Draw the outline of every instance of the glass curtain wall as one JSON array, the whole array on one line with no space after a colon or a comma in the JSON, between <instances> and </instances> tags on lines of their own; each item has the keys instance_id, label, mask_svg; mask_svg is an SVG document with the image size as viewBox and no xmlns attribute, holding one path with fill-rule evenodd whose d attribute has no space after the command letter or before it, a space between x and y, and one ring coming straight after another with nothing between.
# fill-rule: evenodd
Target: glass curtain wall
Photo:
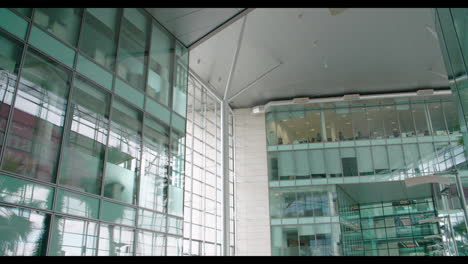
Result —
<instances>
[{"instance_id":1,"label":"glass curtain wall","mask_svg":"<svg viewBox=\"0 0 468 264\"><path fill-rule=\"evenodd\" d=\"M231 251L229 255L234 255L235 242L234 237L234 188L235 176L234 172L233 129L232 115L230 115L229 128L229 141L230 147L229 158L230 162L229 185L230 205L223 205L223 189L221 131L221 101L199 81L191 75L189 75L187 115L186 150L187 154L185 163L186 171L185 175L184 214L184 255L199 255L218 256L222 255L224 226L223 225L223 206L230 206L230 226L229 235Z\"/></svg>"},{"instance_id":2,"label":"glass curtain wall","mask_svg":"<svg viewBox=\"0 0 468 264\"><path fill-rule=\"evenodd\" d=\"M183 255L183 214L185 162L185 121L187 73L177 68L174 60L188 68L188 50L167 32L143 9L123 8L60 8L14 9L0 8L0 15L0 181L0 255L108 256ZM173 95L173 87L177 87L177 96Z\"/></svg>"}]
</instances>

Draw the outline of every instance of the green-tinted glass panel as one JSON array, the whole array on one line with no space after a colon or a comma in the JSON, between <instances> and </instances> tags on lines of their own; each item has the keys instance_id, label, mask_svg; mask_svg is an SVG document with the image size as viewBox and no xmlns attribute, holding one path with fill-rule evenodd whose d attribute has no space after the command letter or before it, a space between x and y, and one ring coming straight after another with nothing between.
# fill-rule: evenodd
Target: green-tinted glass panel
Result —
<instances>
[{"instance_id":1,"label":"green-tinted glass panel","mask_svg":"<svg viewBox=\"0 0 468 264\"><path fill-rule=\"evenodd\" d=\"M68 214L97 219L99 212L99 199L71 192L60 189L59 188L57 192L56 205L56 211Z\"/></svg>"},{"instance_id":2,"label":"green-tinted glass panel","mask_svg":"<svg viewBox=\"0 0 468 264\"><path fill-rule=\"evenodd\" d=\"M101 224L100 226L99 245L98 256L133 256L134 246L133 248L134 240L134 230L129 228L118 226L113 225Z\"/></svg>"},{"instance_id":3,"label":"green-tinted glass panel","mask_svg":"<svg viewBox=\"0 0 468 264\"><path fill-rule=\"evenodd\" d=\"M67 185L89 193L100 194L101 190L105 148L108 136L110 95L97 87L80 78L75 78L72 100L69 116L72 120L71 129L66 133L60 180L60 184Z\"/></svg>"},{"instance_id":4,"label":"green-tinted glass panel","mask_svg":"<svg viewBox=\"0 0 468 264\"><path fill-rule=\"evenodd\" d=\"M108 149L105 180L104 181L104 196L113 199L128 203L135 203L135 182L139 174L140 162L141 138L142 113L137 110L130 107L118 100L114 100L113 104L111 128Z\"/></svg>"},{"instance_id":5,"label":"green-tinted glass panel","mask_svg":"<svg viewBox=\"0 0 468 264\"><path fill-rule=\"evenodd\" d=\"M186 115L186 97L188 81L188 50L177 42L176 44L175 73L175 78L173 84L173 99L172 108L179 114L185 117Z\"/></svg>"},{"instance_id":6,"label":"green-tinted glass panel","mask_svg":"<svg viewBox=\"0 0 468 264\"><path fill-rule=\"evenodd\" d=\"M115 67L115 61L117 40L120 9L112 8L86 8L85 19L80 40L80 50L95 61L108 69L113 71Z\"/></svg>"},{"instance_id":7,"label":"green-tinted glass panel","mask_svg":"<svg viewBox=\"0 0 468 264\"><path fill-rule=\"evenodd\" d=\"M148 49L147 45L148 41L148 31L150 20L151 19L139 9L133 8L125 8L121 27L118 63L118 69L117 71L119 76L126 80L135 87L139 89L144 90L146 84L145 80L146 64Z\"/></svg>"},{"instance_id":8,"label":"green-tinted glass panel","mask_svg":"<svg viewBox=\"0 0 468 264\"><path fill-rule=\"evenodd\" d=\"M144 94L133 88L124 82L118 79L116 81L115 91L118 95L139 107L142 108L144 107Z\"/></svg>"},{"instance_id":9,"label":"green-tinted glass panel","mask_svg":"<svg viewBox=\"0 0 468 264\"><path fill-rule=\"evenodd\" d=\"M167 236L167 256L182 256L182 248L183 238L181 237Z\"/></svg>"},{"instance_id":10,"label":"green-tinted glass panel","mask_svg":"<svg viewBox=\"0 0 468 264\"><path fill-rule=\"evenodd\" d=\"M81 21L83 10L82 8L36 8L35 11L33 21L40 25L59 38L72 45L75 46L77 43Z\"/></svg>"},{"instance_id":11,"label":"green-tinted glass panel","mask_svg":"<svg viewBox=\"0 0 468 264\"><path fill-rule=\"evenodd\" d=\"M183 216L183 196L184 178L185 172L184 168L185 164L185 133L179 133L173 130L171 134L171 165L169 187L169 197L168 212L174 215Z\"/></svg>"},{"instance_id":12,"label":"green-tinted glass panel","mask_svg":"<svg viewBox=\"0 0 468 264\"><path fill-rule=\"evenodd\" d=\"M75 54L75 51L68 47L66 45L55 39L37 27L33 26L31 30L29 42L36 47L70 67L73 67Z\"/></svg>"},{"instance_id":13,"label":"green-tinted glass panel","mask_svg":"<svg viewBox=\"0 0 468 264\"><path fill-rule=\"evenodd\" d=\"M154 101L149 98L146 98L146 111L153 115L157 117L168 124L170 123L170 118L171 112L166 108L162 106L158 103Z\"/></svg>"},{"instance_id":14,"label":"green-tinted glass panel","mask_svg":"<svg viewBox=\"0 0 468 264\"><path fill-rule=\"evenodd\" d=\"M0 8L0 27L22 39L25 39L27 31L28 26L28 22L23 19L6 8Z\"/></svg>"},{"instance_id":15,"label":"green-tinted glass panel","mask_svg":"<svg viewBox=\"0 0 468 264\"><path fill-rule=\"evenodd\" d=\"M32 12L32 8L12 8L23 15L27 17L31 17Z\"/></svg>"},{"instance_id":16,"label":"green-tinted glass panel","mask_svg":"<svg viewBox=\"0 0 468 264\"><path fill-rule=\"evenodd\" d=\"M12 203L45 209L51 209L52 207L53 196L54 192L52 187L45 186L28 181L4 175L0 175L0 201Z\"/></svg>"},{"instance_id":17,"label":"green-tinted glass panel","mask_svg":"<svg viewBox=\"0 0 468 264\"><path fill-rule=\"evenodd\" d=\"M137 247L136 256L165 256L166 239L164 234L157 233L153 232L143 231L138 231Z\"/></svg>"},{"instance_id":18,"label":"green-tinted glass panel","mask_svg":"<svg viewBox=\"0 0 468 264\"><path fill-rule=\"evenodd\" d=\"M3 146L2 145L6 130L6 126L15 88L17 80L17 75L20 63L22 51L22 45L8 37L0 33L0 56L0 96L1 100L0 111L0 150ZM20 139L18 145L19 148L28 146L28 144L24 144Z\"/></svg>"},{"instance_id":19,"label":"green-tinted glass panel","mask_svg":"<svg viewBox=\"0 0 468 264\"><path fill-rule=\"evenodd\" d=\"M69 73L53 61L44 57L29 49L26 56L14 107L12 128L9 132L11 136L8 140L1 169L50 182L55 181L58 160L69 90ZM17 148L17 137L19 137L25 147Z\"/></svg>"},{"instance_id":20,"label":"green-tinted glass panel","mask_svg":"<svg viewBox=\"0 0 468 264\"><path fill-rule=\"evenodd\" d=\"M169 154L169 128L166 126L147 116L145 120L143 152L142 164L143 172L140 184L140 196L139 200L140 206L163 212L167 212L167 194L168 176Z\"/></svg>"},{"instance_id":21,"label":"green-tinted glass panel","mask_svg":"<svg viewBox=\"0 0 468 264\"><path fill-rule=\"evenodd\" d=\"M52 228L51 242L50 242L48 255L53 256L95 256L97 253L98 227L97 223L59 216L55 216Z\"/></svg>"},{"instance_id":22,"label":"green-tinted glass panel","mask_svg":"<svg viewBox=\"0 0 468 264\"><path fill-rule=\"evenodd\" d=\"M0 241L2 246L0 248L0 256L44 256L46 252L50 221L50 215L48 214L26 209L17 208L0 205L0 221L1 225L0 234Z\"/></svg>"},{"instance_id":23,"label":"green-tinted glass panel","mask_svg":"<svg viewBox=\"0 0 468 264\"><path fill-rule=\"evenodd\" d=\"M166 215L146 210L139 209L138 212L139 212L138 219L138 227L152 230L160 232L166 232Z\"/></svg>"},{"instance_id":24,"label":"green-tinted glass panel","mask_svg":"<svg viewBox=\"0 0 468 264\"><path fill-rule=\"evenodd\" d=\"M170 34L163 29L159 24L153 22L151 41L151 46L149 60L148 83L147 94L155 98L164 105L169 106L169 101L171 93L171 87L170 82L172 70L172 61L174 54L174 41Z\"/></svg>"},{"instance_id":25,"label":"green-tinted glass panel","mask_svg":"<svg viewBox=\"0 0 468 264\"><path fill-rule=\"evenodd\" d=\"M167 232L170 233L178 235L182 235L183 222L183 218L168 217L167 222L168 220L167 227Z\"/></svg>"},{"instance_id":26,"label":"green-tinted glass panel","mask_svg":"<svg viewBox=\"0 0 468 264\"><path fill-rule=\"evenodd\" d=\"M187 121L176 114L172 113L172 126L176 129L182 132L186 131L185 130L186 122Z\"/></svg>"},{"instance_id":27,"label":"green-tinted glass panel","mask_svg":"<svg viewBox=\"0 0 468 264\"><path fill-rule=\"evenodd\" d=\"M78 56L77 71L78 71L92 80L96 82L106 88L110 90L112 89L112 85L113 75L108 72L104 70L91 61L80 55Z\"/></svg>"},{"instance_id":28,"label":"green-tinted glass panel","mask_svg":"<svg viewBox=\"0 0 468 264\"><path fill-rule=\"evenodd\" d=\"M135 225L135 215L136 213L134 208L106 201L103 201L102 206L102 220L119 224L130 225L132 226Z\"/></svg>"}]
</instances>

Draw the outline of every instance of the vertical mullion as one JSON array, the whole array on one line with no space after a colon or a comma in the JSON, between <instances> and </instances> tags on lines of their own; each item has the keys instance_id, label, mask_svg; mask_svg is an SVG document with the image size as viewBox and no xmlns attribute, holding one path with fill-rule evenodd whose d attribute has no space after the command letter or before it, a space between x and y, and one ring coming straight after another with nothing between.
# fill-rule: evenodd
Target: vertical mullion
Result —
<instances>
[{"instance_id":1,"label":"vertical mullion","mask_svg":"<svg viewBox=\"0 0 468 264\"><path fill-rule=\"evenodd\" d=\"M192 153L190 157L191 161L191 172L192 180L191 178L190 197L190 220L189 224L190 224L189 245L189 253L191 256L192 252L192 247L193 215L193 185L194 177L193 173L194 163L193 164L194 157L193 159L194 151L194 131L195 121L194 123L195 117L195 94L196 88L194 83L192 87L193 87L192 100L193 98L192 111L192 120L191 118L192 126L191 134L192 138L191 147L191 151ZM187 121L188 123L188 118Z\"/></svg>"}]
</instances>

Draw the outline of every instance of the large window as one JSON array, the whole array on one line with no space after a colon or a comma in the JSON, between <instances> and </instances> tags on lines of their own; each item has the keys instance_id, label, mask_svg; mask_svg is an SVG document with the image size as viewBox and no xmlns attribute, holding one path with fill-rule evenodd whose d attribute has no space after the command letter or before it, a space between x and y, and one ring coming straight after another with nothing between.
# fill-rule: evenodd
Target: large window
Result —
<instances>
[{"instance_id":1,"label":"large window","mask_svg":"<svg viewBox=\"0 0 468 264\"><path fill-rule=\"evenodd\" d=\"M80 50L100 64L110 70L114 70L118 30L120 10L115 8L87 8L86 10L85 19L80 40Z\"/></svg>"},{"instance_id":2,"label":"large window","mask_svg":"<svg viewBox=\"0 0 468 264\"><path fill-rule=\"evenodd\" d=\"M65 148L60 179L61 184L72 186L81 190L95 194L100 194L100 188L102 180L105 149L108 137L110 95L80 78L76 78L74 84L75 85L70 109L72 122L69 133L66 134L65 143Z\"/></svg>"},{"instance_id":3,"label":"large window","mask_svg":"<svg viewBox=\"0 0 468 264\"><path fill-rule=\"evenodd\" d=\"M188 64L188 51L180 42L175 49L175 37L163 28L144 8L0 8L0 127L0 220L6 227L0 230L0 255L23 255L86 256L101 255L124 256L147 255L182 255L185 163L185 118ZM204 252L220 252L220 244L213 240L213 236L221 241L220 219L214 210L222 211L220 203L216 203L222 187L217 185L217 168L219 161L213 158L206 163L206 179L212 188L205 191L216 198L209 200L200 200L198 204L210 209L205 214L207 245L200 245ZM208 126L212 146L217 146L216 135L220 134L218 124ZM206 152L215 157L219 148L213 147ZM176 56L182 68L176 73ZM173 108L172 100L175 96L177 102ZM173 87L179 90L174 96Z\"/></svg>"},{"instance_id":4,"label":"large window","mask_svg":"<svg viewBox=\"0 0 468 264\"><path fill-rule=\"evenodd\" d=\"M144 90L145 84L146 61L148 50L149 22L150 24L149 18L141 10L133 8L124 9L124 14L121 27L118 60L118 69L117 71L120 76L128 82L137 88Z\"/></svg>"},{"instance_id":5,"label":"large window","mask_svg":"<svg viewBox=\"0 0 468 264\"><path fill-rule=\"evenodd\" d=\"M34 15L34 22L35 22L45 28L49 31L63 40L74 46L76 46L78 38L81 21L82 14L83 10L82 8L36 8Z\"/></svg>"},{"instance_id":6,"label":"large window","mask_svg":"<svg viewBox=\"0 0 468 264\"><path fill-rule=\"evenodd\" d=\"M142 114L137 110L132 108L118 100L114 100L112 110L112 117L106 167L106 174L104 180L104 196L110 198L122 201L128 203L135 203L135 186L136 180L139 175L141 146Z\"/></svg>"},{"instance_id":7,"label":"large window","mask_svg":"<svg viewBox=\"0 0 468 264\"><path fill-rule=\"evenodd\" d=\"M67 103L69 88L70 74L55 62L29 49L26 56L14 107L12 131L10 130L5 154L2 164L2 169L11 172L51 182L55 181L61 140ZM16 138L21 135L24 147L18 148L16 142Z\"/></svg>"}]
</instances>

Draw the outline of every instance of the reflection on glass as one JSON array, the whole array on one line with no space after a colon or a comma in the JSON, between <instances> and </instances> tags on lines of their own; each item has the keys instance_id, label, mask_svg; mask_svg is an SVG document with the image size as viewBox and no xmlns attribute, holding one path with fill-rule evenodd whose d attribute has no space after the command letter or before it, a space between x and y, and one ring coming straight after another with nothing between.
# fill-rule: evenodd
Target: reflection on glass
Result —
<instances>
[{"instance_id":1,"label":"reflection on glass","mask_svg":"<svg viewBox=\"0 0 468 264\"><path fill-rule=\"evenodd\" d=\"M6 176L4 175L0 175L0 201L3 201L11 203L20 204L43 209L51 209L52 205L53 195L54 192L52 187L45 186L31 182L13 177Z\"/></svg>"},{"instance_id":2,"label":"reflection on glass","mask_svg":"<svg viewBox=\"0 0 468 264\"><path fill-rule=\"evenodd\" d=\"M350 108L351 114L352 125L354 132L354 138L357 140L365 139L369 139L369 126L366 114L366 109L362 107L352 107L354 108Z\"/></svg>"},{"instance_id":3,"label":"reflection on glass","mask_svg":"<svg viewBox=\"0 0 468 264\"><path fill-rule=\"evenodd\" d=\"M102 217L101 215L102 220L119 224L126 225L135 226L135 220L136 210L135 208L111 202L106 201L102 201Z\"/></svg>"},{"instance_id":4,"label":"reflection on glass","mask_svg":"<svg viewBox=\"0 0 468 264\"><path fill-rule=\"evenodd\" d=\"M266 130L268 145L276 145L278 144L278 140L276 132L276 130L277 122L280 120L275 120L276 113L274 112L270 112L265 114L266 118Z\"/></svg>"},{"instance_id":5,"label":"reflection on glass","mask_svg":"<svg viewBox=\"0 0 468 264\"><path fill-rule=\"evenodd\" d=\"M458 103L452 102L442 102L443 110L446 121L447 126L450 134L459 134L460 128L460 123L458 118L460 115L457 110Z\"/></svg>"},{"instance_id":6,"label":"reflection on glass","mask_svg":"<svg viewBox=\"0 0 468 264\"><path fill-rule=\"evenodd\" d=\"M166 238L163 234L145 231L138 231L138 239L136 255L139 256L164 256L165 254Z\"/></svg>"},{"instance_id":7,"label":"reflection on glass","mask_svg":"<svg viewBox=\"0 0 468 264\"><path fill-rule=\"evenodd\" d=\"M381 107L367 107L366 109L368 124L369 124L370 136L371 139L383 139L385 134L383 125L384 119L382 118L382 114Z\"/></svg>"},{"instance_id":8,"label":"reflection on glass","mask_svg":"<svg viewBox=\"0 0 468 264\"><path fill-rule=\"evenodd\" d=\"M326 170L328 177L341 177L342 175L340 158L339 149L326 149L324 150L325 156L325 160Z\"/></svg>"},{"instance_id":9,"label":"reflection on glass","mask_svg":"<svg viewBox=\"0 0 468 264\"><path fill-rule=\"evenodd\" d=\"M104 181L104 196L110 198L122 201L128 203L134 203L135 199L135 182L138 176L140 165L141 133L142 114L138 111L124 104L118 100L114 100L112 110L112 118L106 166L106 173Z\"/></svg>"},{"instance_id":10,"label":"reflection on glass","mask_svg":"<svg viewBox=\"0 0 468 264\"><path fill-rule=\"evenodd\" d=\"M118 70L117 69L118 75L137 88L144 90L145 84L146 60L148 51L147 42L149 22L150 22L148 17L138 9L134 8L125 8L121 27L119 47Z\"/></svg>"},{"instance_id":11,"label":"reflection on glass","mask_svg":"<svg viewBox=\"0 0 468 264\"><path fill-rule=\"evenodd\" d=\"M98 232L97 223L86 221L62 217L63 216L55 216L54 220L50 246L49 255L54 256L95 256L97 252L97 244Z\"/></svg>"},{"instance_id":12,"label":"reflection on glass","mask_svg":"<svg viewBox=\"0 0 468 264\"><path fill-rule=\"evenodd\" d=\"M430 119L430 123L429 128L430 126L430 131L432 131L432 135L440 136L447 135L447 130L441 103L439 102L432 102L434 103L429 103L427 104L427 108L429 111Z\"/></svg>"},{"instance_id":13,"label":"reflection on glass","mask_svg":"<svg viewBox=\"0 0 468 264\"><path fill-rule=\"evenodd\" d=\"M143 172L141 177L140 190L139 205L143 207L162 212L167 212L167 194L168 176L169 154L169 128L147 115L145 118L144 137L142 164Z\"/></svg>"},{"instance_id":14,"label":"reflection on glass","mask_svg":"<svg viewBox=\"0 0 468 264\"><path fill-rule=\"evenodd\" d=\"M168 213L176 215L183 216L183 193L185 169L184 170L185 162L185 148L184 144L185 140L185 133L179 132L173 129L171 135L171 173L169 185L169 208Z\"/></svg>"},{"instance_id":15,"label":"reflection on glass","mask_svg":"<svg viewBox=\"0 0 468 264\"><path fill-rule=\"evenodd\" d=\"M77 44L83 9L81 8L36 8L34 15L34 22L40 25L61 39L69 43L74 46Z\"/></svg>"},{"instance_id":16,"label":"reflection on glass","mask_svg":"<svg viewBox=\"0 0 468 264\"><path fill-rule=\"evenodd\" d=\"M32 8L12 8L17 11L23 15L27 17L31 17L32 12Z\"/></svg>"},{"instance_id":17,"label":"reflection on glass","mask_svg":"<svg viewBox=\"0 0 468 264\"><path fill-rule=\"evenodd\" d=\"M108 121L110 96L80 78L76 78L70 111L72 121L70 131L66 134L61 173L60 180L60 184L72 186L82 191L100 195L101 188L103 164L105 148L107 140L109 120Z\"/></svg>"},{"instance_id":18,"label":"reflection on glass","mask_svg":"<svg viewBox=\"0 0 468 264\"><path fill-rule=\"evenodd\" d=\"M284 226L272 226L271 234L272 240L272 256L299 256L299 242L298 227L293 225L286 225Z\"/></svg>"},{"instance_id":19,"label":"reflection on glass","mask_svg":"<svg viewBox=\"0 0 468 264\"><path fill-rule=\"evenodd\" d=\"M183 239L180 237L167 236L167 256L182 256L182 245ZM214 253L214 249L213 247L212 254L210 255L215 255Z\"/></svg>"},{"instance_id":20,"label":"reflection on glass","mask_svg":"<svg viewBox=\"0 0 468 264\"><path fill-rule=\"evenodd\" d=\"M171 90L170 80L171 68L172 64L171 60L174 55L174 41L168 33L157 23L153 22L153 25L150 56L148 78L148 83L147 94L154 97L164 105L169 106L169 102Z\"/></svg>"},{"instance_id":21,"label":"reflection on glass","mask_svg":"<svg viewBox=\"0 0 468 264\"><path fill-rule=\"evenodd\" d=\"M1 150L5 133L8 116L12 102L13 95L16 84L22 50L22 47L16 42L0 33L0 35L0 57L0 105L0 150ZM26 148L30 145L30 141L24 140L16 136L15 136L18 148Z\"/></svg>"},{"instance_id":22,"label":"reflection on glass","mask_svg":"<svg viewBox=\"0 0 468 264\"><path fill-rule=\"evenodd\" d=\"M388 158L386 148L385 146L372 146L372 153L373 161L375 172L375 174L383 174L388 173L389 167Z\"/></svg>"},{"instance_id":23,"label":"reflection on glass","mask_svg":"<svg viewBox=\"0 0 468 264\"><path fill-rule=\"evenodd\" d=\"M97 219L99 212L99 199L71 192L58 189L57 194L55 210L63 213L85 217L89 218L93 218Z\"/></svg>"},{"instance_id":24,"label":"reflection on glass","mask_svg":"<svg viewBox=\"0 0 468 264\"><path fill-rule=\"evenodd\" d=\"M99 246L98 255L101 256L132 256L133 252L134 230L132 229L114 225L100 224Z\"/></svg>"},{"instance_id":25,"label":"reflection on glass","mask_svg":"<svg viewBox=\"0 0 468 264\"><path fill-rule=\"evenodd\" d=\"M416 135L419 136L427 136L431 135L431 134L428 127L428 122L429 118L427 113L426 110L425 104L412 104L411 107L414 120L416 129Z\"/></svg>"},{"instance_id":26,"label":"reflection on glass","mask_svg":"<svg viewBox=\"0 0 468 264\"><path fill-rule=\"evenodd\" d=\"M183 221L183 219L182 218L168 217L168 224L167 228L168 228L167 232L170 233L178 235L182 235Z\"/></svg>"},{"instance_id":27,"label":"reflection on glass","mask_svg":"<svg viewBox=\"0 0 468 264\"><path fill-rule=\"evenodd\" d=\"M415 131L413 119L412 112L409 104L398 104L395 106L398 117L398 120L400 125L401 133L400 133L402 138L416 136Z\"/></svg>"},{"instance_id":28,"label":"reflection on glass","mask_svg":"<svg viewBox=\"0 0 468 264\"><path fill-rule=\"evenodd\" d=\"M153 212L146 210L139 209L138 212L139 212L138 219L138 227L148 229L160 232L166 232L166 215Z\"/></svg>"},{"instance_id":29,"label":"reflection on glass","mask_svg":"<svg viewBox=\"0 0 468 264\"><path fill-rule=\"evenodd\" d=\"M80 50L100 64L104 66L110 70L114 70L118 29L118 19L119 9L113 8L87 8L86 10L85 19L80 40Z\"/></svg>"},{"instance_id":30,"label":"reflection on glass","mask_svg":"<svg viewBox=\"0 0 468 264\"><path fill-rule=\"evenodd\" d=\"M172 108L179 114L185 117L186 115L186 98L188 79L188 50L176 41L176 57L175 62L176 66L175 73L175 79L173 85L173 99Z\"/></svg>"},{"instance_id":31,"label":"reflection on glass","mask_svg":"<svg viewBox=\"0 0 468 264\"><path fill-rule=\"evenodd\" d=\"M395 109L395 106L383 106L381 109L381 119L383 120L385 132L385 137L388 138L399 138L401 134L400 135L400 130L397 113Z\"/></svg>"},{"instance_id":32,"label":"reflection on glass","mask_svg":"<svg viewBox=\"0 0 468 264\"><path fill-rule=\"evenodd\" d=\"M9 207L0 205L0 226L2 227L0 230L0 256L44 256L46 252L50 219L50 215L31 210Z\"/></svg>"},{"instance_id":33,"label":"reflection on glass","mask_svg":"<svg viewBox=\"0 0 468 264\"><path fill-rule=\"evenodd\" d=\"M42 180L53 182L55 178L67 102L69 87L69 73L61 68L54 62L30 50L26 55L20 83L17 94L13 116L12 127L9 132L11 136L8 140L4 158L1 169ZM18 147L18 140L22 145L28 147Z\"/></svg>"}]
</instances>

